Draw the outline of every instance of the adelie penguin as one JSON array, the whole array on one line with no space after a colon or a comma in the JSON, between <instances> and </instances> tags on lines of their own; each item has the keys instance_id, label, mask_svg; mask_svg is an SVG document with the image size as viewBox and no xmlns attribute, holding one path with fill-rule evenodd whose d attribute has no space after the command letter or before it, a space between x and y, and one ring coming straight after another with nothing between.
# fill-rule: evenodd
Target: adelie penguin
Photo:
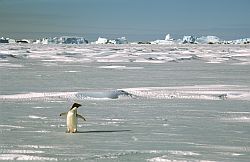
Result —
<instances>
[{"instance_id":1,"label":"adelie penguin","mask_svg":"<svg viewBox=\"0 0 250 162\"><path fill-rule=\"evenodd\" d=\"M66 133L76 133L77 131L77 120L78 122L77 118L80 118L84 120L85 121L87 120L82 116L78 114L77 113L77 108L78 108L83 105L76 103L74 103L68 112L62 113L61 112L60 116L66 115L67 117L67 129Z\"/></svg>"}]
</instances>

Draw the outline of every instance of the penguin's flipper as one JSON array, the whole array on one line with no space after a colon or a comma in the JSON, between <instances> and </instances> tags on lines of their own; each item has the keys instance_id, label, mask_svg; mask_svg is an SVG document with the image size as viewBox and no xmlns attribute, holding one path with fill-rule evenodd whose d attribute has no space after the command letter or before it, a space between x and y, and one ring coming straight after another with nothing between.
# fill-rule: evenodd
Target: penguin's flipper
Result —
<instances>
[{"instance_id":1,"label":"penguin's flipper","mask_svg":"<svg viewBox=\"0 0 250 162\"><path fill-rule=\"evenodd\" d=\"M66 116L68 112L63 112L65 113L61 113L60 116L64 116L65 115Z\"/></svg>"},{"instance_id":2,"label":"penguin's flipper","mask_svg":"<svg viewBox=\"0 0 250 162\"><path fill-rule=\"evenodd\" d=\"M87 120L82 116L78 114L77 113L77 117L83 119L85 121Z\"/></svg>"}]
</instances>

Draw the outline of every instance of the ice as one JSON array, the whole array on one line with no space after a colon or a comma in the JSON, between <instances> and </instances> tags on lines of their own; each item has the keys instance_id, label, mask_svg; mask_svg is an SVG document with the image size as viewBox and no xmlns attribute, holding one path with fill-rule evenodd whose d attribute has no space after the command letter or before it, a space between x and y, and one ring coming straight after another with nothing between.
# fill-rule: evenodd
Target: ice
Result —
<instances>
[{"instance_id":1,"label":"ice","mask_svg":"<svg viewBox=\"0 0 250 162\"><path fill-rule=\"evenodd\" d=\"M168 159L168 157L166 156L160 156L162 157L157 157L150 159L147 160L150 162L189 162L186 160L176 160ZM204 160L199 160L196 162L214 162L216 161ZM191 161L195 161L197 160L193 160Z\"/></svg>"},{"instance_id":2,"label":"ice","mask_svg":"<svg viewBox=\"0 0 250 162\"><path fill-rule=\"evenodd\" d=\"M168 34L166 35L164 40L156 40L150 43L153 44L168 45L170 45L175 44L174 40L175 39L171 38L170 34Z\"/></svg>"},{"instance_id":3,"label":"ice","mask_svg":"<svg viewBox=\"0 0 250 162\"><path fill-rule=\"evenodd\" d=\"M250 42L250 38L242 38L244 39L240 39L228 41L224 41L225 44L249 44Z\"/></svg>"},{"instance_id":4,"label":"ice","mask_svg":"<svg viewBox=\"0 0 250 162\"><path fill-rule=\"evenodd\" d=\"M0 137L0 160L13 161L19 160L46 161L195 161L249 161L250 157L249 129L250 115L250 86L249 82L250 46L238 44L176 44L177 40L173 40L174 44L168 45L151 44L144 45L140 44L0 44ZM65 133L66 127L66 119L59 116L60 113L68 111L74 102L82 104L77 112L85 117L86 121L78 120L78 132L74 134ZM165 41L172 41L169 35Z\"/></svg>"},{"instance_id":5,"label":"ice","mask_svg":"<svg viewBox=\"0 0 250 162\"><path fill-rule=\"evenodd\" d=\"M130 42L124 37L122 37L114 39L109 39L101 37L98 37L98 40L94 42L90 42L83 37L75 36L65 36L57 37L51 38L53 37L48 37L35 40L31 40L27 39L16 40L8 38L1 37L0 39L0 43L14 43L31 44L29 43L36 44L46 44L44 45L51 44L89 44L87 43L94 44L129 44L133 45L138 44L156 44L171 45L184 44L189 43L194 44L250 44L250 38L244 38L233 40L222 40L216 36L209 36L211 35L199 37L195 36L186 36L184 35L182 40L178 39L176 40L171 37L170 34L167 34L164 40L159 39L151 42L150 41L146 41L142 42L143 41L135 42Z\"/></svg>"},{"instance_id":6,"label":"ice","mask_svg":"<svg viewBox=\"0 0 250 162\"><path fill-rule=\"evenodd\" d=\"M250 121L250 112L240 112L234 111L236 112L225 112L221 114L223 114L223 118L222 116L221 121L225 122L229 122L233 123L231 122L242 123L249 123Z\"/></svg>"},{"instance_id":7,"label":"ice","mask_svg":"<svg viewBox=\"0 0 250 162\"><path fill-rule=\"evenodd\" d=\"M167 41L169 41L173 40L170 35L171 34L167 34L165 37L166 42Z\"/></svg>"},{"instance_id":8,"label":"ice","mask_svg":"<svg viewBox=\"0 0 250 162\"><path fill-rule=\"evenodd\" d=\"M99 37L97 41L96 41L91 44L128 44L128 42L126 38L124 37L118 38L114 40L110 40L106 38Z\"/></svg>"},{"instance_id":9,"label":"ice","mask_svg":"<svg viewBox=\"0 0 250 162\"><path fill-rule=\"evenodd\" d=\"M91 90L87 90L80 92L54 92L32 93L22 94L4 95L0 95L0 101L12 101L10 100L19 101L24 101L33 100L40 101L69 100L97 100L122 99L126 98L127 99L141 98L152 99L192 99L203 100L246 100L250 101L250 89L247 89L244 87L232 85L201 85L197 86L191 86L169 87L147 87L127 88L112 90L97 90L93 91ZM119 67L110 67L113 68L124 69L124 67L117 66ZM31 117L36 118L35 115ZM100 68L106 68L105 66Z\"/></svg>"},{"instance_id":10,"label":"ice","mask_svg":"<svg viewBox=\"0 0 250 162\"><path fill-rule=\"evenodd\" d=\"M186 151L180 151L172 150L167 152L171 153L169 154L177 155L190 156L199 156L200 154L194 152Z\"/></svg>"},{"instance_id":11,"label":"ice","mask_svg":"<svg viewBox=\"0 0 250 162\"><path fill-rule=\"evenodd\" d=\"M78 63L95 62L108 62L112 63L127 62L154 63L181 62L185 61L198 60L203 61L209 63L228 63L249 64L250 60L250 50L249 46L242 47L240 46L233 46L221 45L213 46L212 52L210 47L205 45L198 45L193 48L193 47L186 45L169 46L157 45L144 45L146 46L138 45L121 45L116 51L117 45L113 45L99 46L95 45L81 46L77 46L71 47L65 50L64 46L56 45L58 46L49 45L44 47L39 45L30 45L28 50L17 50L5 51L9 48L20 48L20 45L8 45L1 48L5 48L0 50L0 56L1 60L5 60L5 62L1 62L1 66L4 67L6 66L20 68L24 66L16 63L12 63L11 60L16 59L22 59L35 60L45 63L43 64L62 62L69 63L73 63L80 62Z\"/></svg>"},{"instance_id":12,"label":"ice","mask_svg":"<svg viewBox=\"0 0 250 162\"><path fill-rule=\"evenodd\" d=\"M106 38L99 37L97 41L94 43L99 44L107 44L108 43L108 39Z\"/></svg>"},{"instance_id":13,"label":"ice","mask_svg":"<svg viewBox=\"0 0 250 162\"><path fill-rule=\"evenodd\" d=\"M57 159L56 158L42 157L29 155L21 154L0 154L0 160L6 160L10 161L10 160L14 161L18 160L27 161L32 161L30 160L35 161L57 161Z\"/></svg>"},{"instance_id":14,"label":"ice","mask_svg":"<svg viewBox=\"0 0 250 162\"><path fill-rule=\"evenodd\" d=\"M7 39L3 37L0 38L0 43L9 43L8 39Z\"/></svg>"},{"instance_id":15,"label":"ice","mask_svg":"<svg viewBox=\"0 0 250 162\"><path fill-rule=\"evenodd\" d=\"M184 44L187 43L191 43L192 44L196 43L196 38L193 36L184 36L182 40L183 45Z\"/></svg>"},{"instance_id":16,"label":"ice","mask_svg":"<svg viewBox=\"0 0 250 162\"><path fill-rule=\"evenodd\" d=\"M196 41L199 43L204 44L215 44L220 42L220 38L219 38L216 36L203 36L199 38L198 37Z\"/></svg>"},{"instance_id":17,"label":"ice","mask_svg":"<svg viewBox=\"0 0 250 162\"><path fill-rule=\"evenodd\" d=\"M101 66L97 68L110 69L117 69L122 70L127 69L132 70L141 69L144 67L134 67L120 66L114 66L110 65L112 66Z\"/></svg>"},{"instance_id":18,"label":"ice","mask_svg":"<svg viewBox=\"0 0 250 162\"><path fill-rule=\"evenodd\" d=\"M161 156L163 157L157 157L149 159L147 160L150 162L172 162L173 160L165 159L165 156ZM182 161L178 161L174 160L175 162L184 162Z\"/></svg>"},{"instance_id":19,"label":"ice","mask_svg":"<svg viewBox=\"0 0 250 162\"><path fill-rule=\"evenodd\" d=\"M25 66L22 65L14 64L2 62L0 62L0 67L6 67L17 68L21 68Z\"/></svg>"},{"instance_id":20,"label":"ice","mask_svg":"<svg viewBox=\"0 0 250 162\"><path fill-rule=\"evenodd\" d=\"M88 42L85 38L81 37L73 36L61 36L63 37L58 37L50 38L52 37L39 39L33 41L34 44L46 44L44 45L51 44L87 44Z\"/></svg>"},{"instance_id":21,"label":"ice","mask_svg":"<svg viewBox=\"0 0 250 162\"><path fill-rule=\"evenodd\" d=\"M5 128L25 128L21 126L8 125L0 125L0 127Z\"/></svg>"},{"instance_id":22,"label":"ice","mask_svg":"<svg viewBox=\"0 0 250 162\"><path fill-rule=\"evenodd\" d=\"M148 98L161 99L176 99L174 98L183 99L190 99L209 100L222 100L226 99L239 100L250 100L249 94L250 96L249 90L246 89L242 90L243 86L242 88L238 86L228 85L204 85L202 86L192 86L170 87L148 87L134 88L122 89L125 91L135 96ZM243 96L249 96L247 97L241 97Z\"/></svg>"},{"instance_id":23,"label":"ice","mask_svg":"<svg viewBox=\"0 0 250 162\"><path fill-rule=\"evenodd\" d=\"M11 154L30 154L39 153L37 154L41 153L45 153L42 151L38 151L34 150L36 151L30 150L5 150L1 153L5 153L6 155L6 153Z\"/></svg>"},{"instance_id":24,"label":"ice","mask_svg":"<svg viewBox=\"0 0 250 162\"><path fill-rule=\"evenodd\" d=\"M48 117L43 117L32 115L27 116L32 119L46 119Z\"/></svg>"},{"instance_id":25,"label":"ice","mask_svg":"<svg viewBox=\"0 0 250 162\"><path fill-rule=\"evenodd\" d=\"M123 37L115 39L113 44L128 44L128 42L126 38L127 37Z\"/></svg>"}]
</instances>

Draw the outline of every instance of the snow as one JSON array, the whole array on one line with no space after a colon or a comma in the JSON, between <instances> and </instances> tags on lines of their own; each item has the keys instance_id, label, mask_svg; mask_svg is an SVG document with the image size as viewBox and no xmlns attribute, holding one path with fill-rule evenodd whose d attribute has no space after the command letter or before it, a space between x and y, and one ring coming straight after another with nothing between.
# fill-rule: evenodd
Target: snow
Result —
<instances>
[{"instance_id":1,"label":"snow","mask_svg":"<svg viewBox=\"0 0 250 162\"><path fill-rule=\"evenodd\" d=\"M250 45L205 45L201 44L149 45L100 45L92 44L85 45L43 44L0 44L0 51L1 89L0 102L2 110L0 128L1 135L0 146L0 160L67 161L129 161L191 161L204 161L208 159L218 161L229 160L245 161L249 153L250 147L245 145L248 135L246 129L250 122L250 113L248 109L250 101L249 67L250 63ZM66 125L65 118L59 118L59 113L67 111L72 102L82 103L83 107L79 109L80 113L86 116L87 122L79 121L79 134L65 134ZM221 64L207 64L207 62L216 62ZM218 137L224 137L217 144ZM228 141L237 141L229 144Z\"/></svg>"}]
</instances>

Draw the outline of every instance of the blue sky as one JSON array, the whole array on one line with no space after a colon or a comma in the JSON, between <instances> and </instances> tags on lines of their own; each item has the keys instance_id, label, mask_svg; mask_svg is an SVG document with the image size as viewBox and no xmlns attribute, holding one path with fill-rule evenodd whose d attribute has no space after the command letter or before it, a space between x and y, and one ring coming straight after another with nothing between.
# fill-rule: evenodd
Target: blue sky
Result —
<instances>
[{"instance_id":1,"label":"blue sky","mask_svg":"<svg viewBox=\"0 0 250 162\"><path fill-rule=\"evenodd\" d=\"M0 0L0 36L19 37L36 38L48 36L73 35L85 36L88 39L95 39L99 36L103 36L111 38L121 36L125 36L130 40L151 40L164 38L166 33L171 33L173 37L180 38L184 35L194 35L198 36L205 35L216 35L224 39L232 39L246 37L250 37L250 0Z\"/></svg>"}]
</instances>

